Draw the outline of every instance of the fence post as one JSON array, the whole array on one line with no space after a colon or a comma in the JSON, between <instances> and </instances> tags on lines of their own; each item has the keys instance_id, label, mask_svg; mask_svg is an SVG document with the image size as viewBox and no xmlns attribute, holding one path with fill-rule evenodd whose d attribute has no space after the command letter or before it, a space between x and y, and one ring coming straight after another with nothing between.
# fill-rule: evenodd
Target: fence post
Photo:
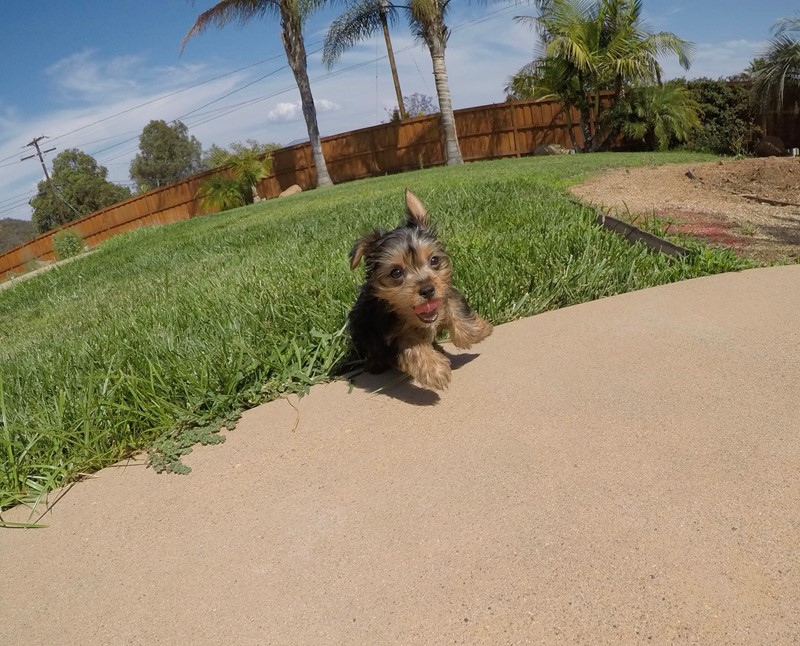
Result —
<instances>
[{"instance_id":1,"label":"fence post","mask_svg":"<svg viewBox=\"0 0 800 646\"><path fill-rule=\"evenodd\" d=\"M515 116L515 105L513 102L509 102L508 106L509 106L512 129L513 135L514 151L517 158L521 157L520 145L518 139L518 133Z\"/></svg>"}]
</instances>

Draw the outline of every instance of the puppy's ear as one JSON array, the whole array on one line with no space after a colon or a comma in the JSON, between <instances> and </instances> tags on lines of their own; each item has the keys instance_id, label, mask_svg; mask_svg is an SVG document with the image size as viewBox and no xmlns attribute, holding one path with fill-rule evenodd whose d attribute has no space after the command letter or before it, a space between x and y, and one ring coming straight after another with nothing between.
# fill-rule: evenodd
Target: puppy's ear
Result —
<instances>
[{"instance_id":1,"label":"puppy's ear","mask_svg":"<svg viewBox=\"0 0 800 646\"><path fill-rule=\"evenodd\" d=\"M351 270L354 270L358 265L363 257L369 253L371 249L383 235L383 232L379 230L375 230L357 239L349 253Z\"/></svg>"},{"instance_id":2,"label":"puppy's ear","mask_svg":"<svg viewBox=\"0 0 800 646\"><path fill-rule=\"evenodd\" d=\"M428 228L429 224L429 219L427 207L423 203L412 191L406 189L405 193L406 213L405 226L410 227L414 227L418 226L424 228Z\"/></svg>"}]
</instances>

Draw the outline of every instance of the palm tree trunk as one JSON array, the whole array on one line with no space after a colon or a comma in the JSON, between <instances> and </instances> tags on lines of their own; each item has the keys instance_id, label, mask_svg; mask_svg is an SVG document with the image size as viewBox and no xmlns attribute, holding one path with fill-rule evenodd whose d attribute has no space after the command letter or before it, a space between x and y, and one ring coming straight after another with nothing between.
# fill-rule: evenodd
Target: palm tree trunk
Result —
<instances>
[{"instance_id":1,"label":"palm tree trunk","mask_svg":"<svg viewBox=\"0 0 800 646\"><path fill-rule=\"evenodd\" d=\"M446 165L452 165L464 164L458 141L445 62L445 44L442 39L436 38L428 43L432 58L434 76L440 110L442 127L444 135Z\"/></svg>"},{"instance_id":2,"label":"palm tree trunk","mask_svg":"<svg viewBox=\"0 0 800 646\"><path fill-rule=\"evenodd\" d=\"M598 150L603 140L601 136L600 129L601 96L599 88L595 88L594 105L594 113L593 117L594 129L592 145L591 150L594 152Z\"/></svg>"},{"instance_id":3,"label":"palm tree trunk","mask_svg":"<svg viewBox=\"0 0 800 646\"><path fill-rule=\"evenodd\" d=\"M308 135L316 169L318 188L332 186L333 182L330 177L322 150L314 101L307 72L307 59L302 34L302 29L298 16L285 9L285 3L281 3L282 31L282 38L288 62L293 72L300 95L302 109L307 126Z\"/></svg>"},{"instance_id":4,"label":"palm tree trunk","mask_svg":"<svg viewBox=\"0 0 800 646\"><path fill-rule=\"evenodd\" d=\"M590 152L592 148L593 140L591 128L591 119L590 110L587 105L580 108L580 125L584 140L582 152Z\"/></svg>"},{"instance_id":5,"label":"palm tree trunk","mask_svg":"<svg viewBox=\"0 0 800 646\"><path fill-rule=\"evenodd\" d=\"M380 18L383 30L387 51L398 104L398 109L401 119L406 119L408 116L404 106L404 101L400 86L398 74L386 16L385 12L381 11Z\"/></svg>"},{"instance_id":6,"label":"palm tree trunk","mask_svg":"<svg viewBox=\"0 0 800 646\"><path fill-rule=\"evenodd\" d=\"M562 109L564 110L566 122L571 143L572 143L572 149L577 153L579 149L575 135L571 112L572 108L572 104L564 103Z\"/></svg>"},{"instance_id":7,"label":"palm tree trunk","mask_svg":"<svg viewBox=\"0 0 800 646\"><path fill-rule=\"evenodd\" d=\"M582 73L578 72L577 76L582 95L581 96L579 108L580 112L580 125L584 141L583 146L583 152L590 152L592 148L591 111L590 106L590 100L588 94L584 89L586 86L584 77Z\"/></svg>"}]
</instances>

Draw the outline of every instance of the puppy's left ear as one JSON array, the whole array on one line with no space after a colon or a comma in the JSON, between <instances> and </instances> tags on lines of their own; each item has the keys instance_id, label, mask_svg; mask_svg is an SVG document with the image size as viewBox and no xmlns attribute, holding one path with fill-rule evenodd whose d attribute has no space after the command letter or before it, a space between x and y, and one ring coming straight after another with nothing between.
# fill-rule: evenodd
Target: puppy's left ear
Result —
<instances>
[{"instance_id":1,"label":"puppy's left ear","mask_svg":"<svg viewBox=\"0 0 800 646\"><path fill-rule=\"evenodd\" d=\"M363 256L367 255L378 240L383 236L383 232L379 230L375 230L357 239L349 254L351 271L353 270L358 266Z\"/></svg>"},{"instance_id":2,"label":"puppy's left ear","mask_svg":"<svg viewBox=\"0 0 800 646\"><path fill-rule=\"evenodd\" d=\"M428 209L420 199L410 190L406 189L405 193L406 213L405 226L412 227L418 226L424 228L429 228L429 220Z\"/></svg>"}]
</instances>

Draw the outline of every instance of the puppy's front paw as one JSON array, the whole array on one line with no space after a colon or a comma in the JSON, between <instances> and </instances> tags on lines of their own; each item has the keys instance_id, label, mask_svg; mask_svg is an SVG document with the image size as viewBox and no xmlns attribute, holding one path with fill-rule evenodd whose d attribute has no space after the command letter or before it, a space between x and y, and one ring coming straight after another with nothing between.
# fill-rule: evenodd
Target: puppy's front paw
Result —
<instances>
[{"instance_id":1,"label":"puppy's front paw","mask_svg":"<svg viewBox=\"0 0 800 646\"><path fill-rule=\"evenodd\" d=\"M422 366L419 374L413 375L422 387L438 390L443 390L447 388L451 380L452 369L448 358L444 355L438 352L434 352L432 358Z\"/></svg>"},{"instance_id":2,"label":"puppy's front paw","mask_svg":"<svg viewBox=\"0 0 800 646\"><path fill-rule=\"evenodd\" d=\"M461 349L468 349L474 344L481 342L491 334L493 330L493 326L477 314L473 314L472 318L460 320L454 320L450 330L451 338L455 346Z\"/></svg>"},{"instance_id":3,"label":"puppy's front paw","mask_svg":"<svg viewBox=\"0 0 800 646\"><path fill-rule=\"evenodd\" d=\"M414 379L423 387L438 390L443 390L449 385L451 377L451 368L449 360L445 355L435 349L433 345L421 344L412 346L403 350L398 358L399 368Z\"/></svg>"}]
</instances>

